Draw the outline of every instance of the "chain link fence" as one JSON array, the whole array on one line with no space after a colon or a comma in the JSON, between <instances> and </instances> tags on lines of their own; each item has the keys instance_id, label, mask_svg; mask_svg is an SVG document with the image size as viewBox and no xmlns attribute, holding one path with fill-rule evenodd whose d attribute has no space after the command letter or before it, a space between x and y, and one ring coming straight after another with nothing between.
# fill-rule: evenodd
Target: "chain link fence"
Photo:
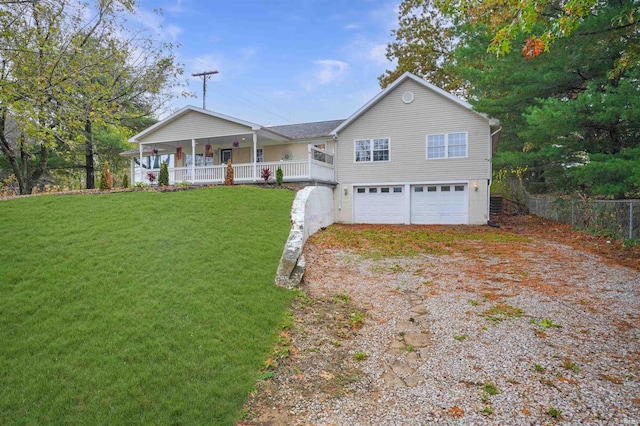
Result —
<instances>
[{"instance_id":1,"label":"chain link fence","mask_svg":"<svg viewBox=\"0 0 640 426\"><path fill-rule=\"evenodd\" d=\"M528 204L530 213L553 220L571 224L578 228L607 233L623 238L640 240L640 200L588 200L529 196Z\"/></svg>"}]
</instances>

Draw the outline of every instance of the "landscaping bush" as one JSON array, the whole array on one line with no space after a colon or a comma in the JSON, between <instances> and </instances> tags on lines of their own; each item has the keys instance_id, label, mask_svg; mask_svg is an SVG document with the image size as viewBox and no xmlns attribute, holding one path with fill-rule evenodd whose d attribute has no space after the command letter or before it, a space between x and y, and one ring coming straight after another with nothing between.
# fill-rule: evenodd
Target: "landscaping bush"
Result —
<instances>
[{"instance_id":1,"label":"landscaping bush","mask_svg":"<svg viewBox=\"0 0 640 426\"><path fill-rule=\"evenodd\" d=\"M227 165L225 175L225 179L224 183L226 186L230 186L234 185L234 172L232 164L230 158L227 163Z\"/></svg>"},{"instance_id":2,"label":"landscaping bush","mask_svg":"<svg viewBox=\"0 0 640 426\"><path fill-rule=\"evenodd\" d=\"M124 188L128 188L129 186L129 182L128 175L126 174L123 175L122 186Z\"/></svg>"},{"instance_id":3,"label":"landscaping bush","mask_svg":"<svg viewBox=\"0 0 640 426\"><path fill-rule=\"evenodd\" d=\"M268 182L271 177L272 173L270 169L266 167L262 169L261 173L261 177L264 181L264 185L267 186L268 184Z\"/></svg>"},{"instance_id":4,"label":"landscaping bush","mask_svg":"<svg viewBox=\"0 0 640 426\"><path fill-rule=\"evenodd\" d=\"M103 169L99 188L105 190L110 189L108 190L112 189L113 185L113 180L112 175L109 168L109 164L108 161L106 161Z\"/></svg>"},{"instance_id":5,"label":"landscaping bush","mask_svg":"<svg viewBox=\"0 0 640 426\"><path fill-rule=\"evenodd\" d=\"M276 172L276 182L278 186L282 186L283 182L283 172L281 168L279 166Z\"/></svg>"},{"instance_id":6,"label":"landscaping bush","mask_svg":"<svg viewBox=\"0 0 640 426\"><path fill-rule=\"evenodd\" d=\"M159 186L169 186L169 177L168 166L166 162L162 162L161 164L158 181Z\"/></svg>"}]
</instances>

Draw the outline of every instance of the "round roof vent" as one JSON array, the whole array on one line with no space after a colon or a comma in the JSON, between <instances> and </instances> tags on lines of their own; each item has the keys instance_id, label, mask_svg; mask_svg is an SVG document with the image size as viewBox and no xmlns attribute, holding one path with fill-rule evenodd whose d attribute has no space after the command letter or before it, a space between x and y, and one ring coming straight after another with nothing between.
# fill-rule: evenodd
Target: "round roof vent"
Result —
<instances>
[{"instance_id":1,"label":"round roof vent","mask_svg":"<svg viewBox=\"0 0 640 426\"><path fill-rule=\"evenodd\" d=\"M402 96L402 101L406 104L413 102L414 98L414 93L410 91L406 91Z\"/></svg>"}]
</instances>

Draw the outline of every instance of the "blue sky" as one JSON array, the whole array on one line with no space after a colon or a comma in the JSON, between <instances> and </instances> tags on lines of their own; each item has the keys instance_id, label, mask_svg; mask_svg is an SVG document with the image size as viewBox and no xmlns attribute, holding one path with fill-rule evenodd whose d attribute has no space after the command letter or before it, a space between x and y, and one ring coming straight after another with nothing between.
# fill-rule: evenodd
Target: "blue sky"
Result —
<instances>
[{"instance_id":1,"label":"blue sky","mask_svg":"<svg viewBox=\"0 0 640 426\"><path fill-rule=\"evenodd\" d=\"M378 75L395 66L385 58L385 47L392 39L389 32L397 26L397 8L400 1L370 0L308 0L292 1L282 0L218 1L190 0L168 0L164 2L141 0L138 16L151 33L163 41L181 44L177 51L179 63L183 63L189 90L197 94L197 98L174 100L172 107L177 109L189 104L202 107L202 79L190 76L195 72L218 70L220 74L213 76L207 83L207 109L264 125L285 124L346 118L379 92ZM152 14L153 8L162 8L162 15Z\"/></svg>"}]
</instances>

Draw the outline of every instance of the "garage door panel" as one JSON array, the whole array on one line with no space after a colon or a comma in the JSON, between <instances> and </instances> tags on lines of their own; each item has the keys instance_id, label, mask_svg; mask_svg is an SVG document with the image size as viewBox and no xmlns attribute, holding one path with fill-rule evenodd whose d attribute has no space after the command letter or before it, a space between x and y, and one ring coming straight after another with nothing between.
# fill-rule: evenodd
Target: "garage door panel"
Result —
<instances>
[{"instance_id":1,"label":"garage door panel","mask_svg":"<svg viewBox=\"0 0 640 426\"><path fill-rule=\"evenodd\" d=\"M404 223L404 188L389 186L379 186L377 187L365 187L355 188L354 195L354 219L356 223L387 224L395 224Z\"/></svg>"},{"instance_id":2,"label":"garage door panel","mask_svg":"<svg viewBox=\"0 0 640 426\"><path fill-rule=\"evenodd\" d=\"M467 185L440 184L438 185L415 185L411 187L411 223L416 224L464 224L468 223L468 202Z\"/></svg>"},{"instance_id":3,"label":"garage door panel","mask_svg":"<svg viewBox=\"0 0 640 426\"><path fill-rule=\"evenodd\" d=\"M430 184L428 185L410 185L410 194L405 194L405 186L383 186L361 187L354 188L354 222L359 223L384 224L394 224L405 223L405 218L408 213L412 224L468 224L468 184ZM404 203L408 195L410 198L409 203ZM406 212L407 204L409 205L410 211Z\"/></svg>"}]
</instances>

